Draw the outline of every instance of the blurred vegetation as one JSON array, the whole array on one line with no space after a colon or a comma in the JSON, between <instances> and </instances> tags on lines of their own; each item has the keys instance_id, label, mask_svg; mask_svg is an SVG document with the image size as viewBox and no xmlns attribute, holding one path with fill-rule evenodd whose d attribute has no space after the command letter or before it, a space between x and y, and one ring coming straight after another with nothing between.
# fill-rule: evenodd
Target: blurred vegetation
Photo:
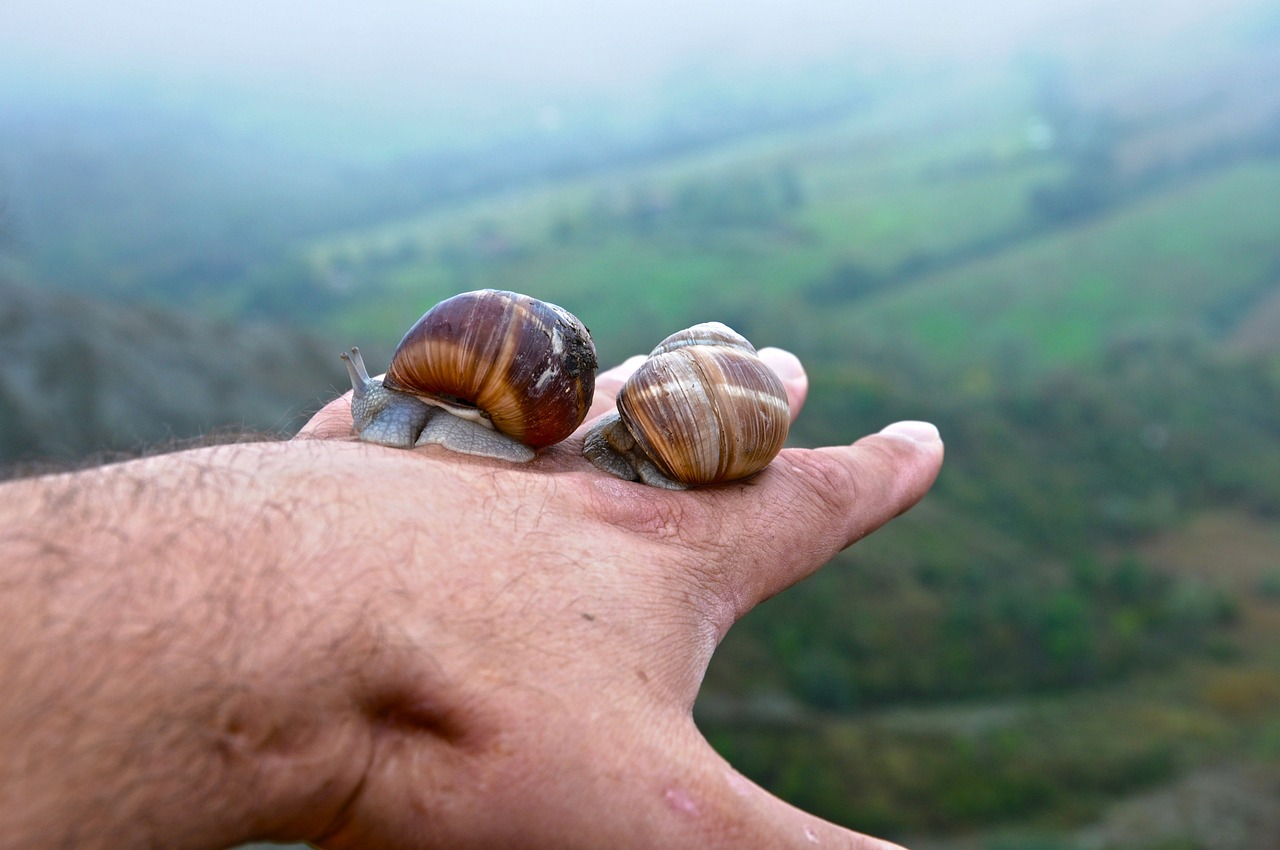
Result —
<instances>
[{"instance_id":1,"label":"blurred vegetation","mask_svg":"<svg viewBox=\"0 0 1280 850\"><path fill-rule=\"evenodd\" d=\"M1103 71L1052 57L1023 57L1011 72L937 70L891 85L857 75L827 76L789 109L773 89L740 86L723 110L702 110L705 92L685 91L658 127L610 123L608 139L584 131L556 144L517 139L469 155L448 151L337 168L185 120L132 114L0 116L0 146L28 151L15 180L48 179L39 198L16 192L6 253L17 276L212 314L295 324L344 346L389 347L426 307L457 291L489 286L525 291L568 306L592 327L605 363L645 350L679 326L715 317L763 344L794 349L811 369L812 393L792 438L797 445L840 444L900 417L937 421L947 442L947 468L922 506L746 618L728 637L711 667L696 718L733 764L793 802L861 830L890 834L961 833L1005 822L1029 822L1041 839L992 838L982 847L1076 848L1071 832L1121 795L1168 781L1215 758L1279 760L1280 546L1250 552L1227 541L1206 558L1171 558L1209 510L1272 527L1280 521L1280 65L1273 38L1250 37L1199 57L1134 55ZM1171 64L1198 83L1149 96ZM71 142L90 119L107 158Z\"/></svg>"}]
</instances>

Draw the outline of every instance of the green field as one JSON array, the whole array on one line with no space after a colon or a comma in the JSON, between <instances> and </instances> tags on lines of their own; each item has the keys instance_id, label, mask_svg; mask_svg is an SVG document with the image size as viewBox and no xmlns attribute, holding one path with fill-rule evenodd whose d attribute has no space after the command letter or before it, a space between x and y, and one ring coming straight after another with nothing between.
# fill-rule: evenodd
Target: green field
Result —
<instances>
[{"instance_id":1,"label":"green field","mask_svg":"<svg viewBox=\"0 0 1280 850\"><path fill-rule=\"evenodd\" d=\"M1193 332L1220 339L1248 315L1252 308L1280 288L1280 162L1249 162L1204 177L1096 221L1034 239L1030 243L960 269L939 274L830 318L833 322L874 338L887 331L918 343L936 361L972 369L1011 353L1032 367L1052 367L1092 359L1125 339L1158 333Z\"/></svg>"}]
</instances>

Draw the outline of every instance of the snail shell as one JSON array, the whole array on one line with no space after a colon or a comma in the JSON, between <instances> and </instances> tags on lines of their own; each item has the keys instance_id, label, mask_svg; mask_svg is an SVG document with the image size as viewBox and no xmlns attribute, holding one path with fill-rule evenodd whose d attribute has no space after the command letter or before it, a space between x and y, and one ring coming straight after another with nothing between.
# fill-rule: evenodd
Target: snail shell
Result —
<instances>
[{"instance_id":1,"label":"snail shell","mask_svg":"<svg viewBox=\"0 0 1280 850\"><path fill-rule=\"evenodd\" d=\"M475 408L495 429L536 450L567 438L585 418L593 397L597 360L590 334L577 317L555 305L519 294L496 289L459 294L433 307L407 332L393 355L384 383L389 388L450 406Z\"/></svg>"},{"instance_id":2,"label":"snail shell","mask_svg":"<svg viewBox=\"0 0 1280 850\"><path fill-rule=\"evenodd\" d=\"M498 290L484 290L456 295L428 310L401 339L382 384L367 378L356 351L346 358L352 375L355 428L365 440L402 446L409 432L408 445L437 442L460 451L519 460L531 459L533 450L554 444L569 436L585 418L593 397L597 361L593 341L583 323L563 308L520 294ZM515 442L514 448L490 447L495 431ZM396 423L390 438L377 421L381 415ZM362 380L369 388L369 401L361 397ZM381 413L382 395L392 399ZM432 408L421 414L413 405ZM454 415L442 417L437 408Z\"/></svg>"},{"instance_id":3,"label":"snail shell","mask_svg":"<svg viewBox=\"0 0 1280 850\"><path fill-rule=\"evenodd\" d=\"M757 356L754 347L743 337L721 323L701 323L664 339L621 388L617 397L617 420L610 417L591 430L583 452L598 466L616 475L666 487L695 486L744 479L763 469L780 452L788 433L790 414L786 392L778 376Z\"/></svg>"}]
</instances>

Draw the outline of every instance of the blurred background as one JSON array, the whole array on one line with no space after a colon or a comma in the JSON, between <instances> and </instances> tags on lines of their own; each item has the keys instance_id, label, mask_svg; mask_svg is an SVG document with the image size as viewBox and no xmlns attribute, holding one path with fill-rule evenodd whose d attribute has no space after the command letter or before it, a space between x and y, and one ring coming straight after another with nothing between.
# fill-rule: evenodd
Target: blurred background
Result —
<instances>
[{"instance_id":1,"label":"blurred background","mask_svg":"<svg viewBox=\"0 0 1280 850\"><path fill-rule=\"evenodd\" d=\"M714 662L696 712L701 728L738 767L785 798L838 822L925 850L1280 848L1280 5L1243 0L846 3L835 0L478 0L469 4L9 0L0 12L0 463L11 471L245 428L287 433L345 383L336 352L357 343L380 365L415 317L444 296L479 287L511 288L559 303L584 318L609 365L700 319L725 320L759 344L789 347L807 362L814 385L794 443L844 443L900 417L933 419L948 441L947 467L925 503L806 583L759 608L731 633Z\"/></svg>"}]
</instances>

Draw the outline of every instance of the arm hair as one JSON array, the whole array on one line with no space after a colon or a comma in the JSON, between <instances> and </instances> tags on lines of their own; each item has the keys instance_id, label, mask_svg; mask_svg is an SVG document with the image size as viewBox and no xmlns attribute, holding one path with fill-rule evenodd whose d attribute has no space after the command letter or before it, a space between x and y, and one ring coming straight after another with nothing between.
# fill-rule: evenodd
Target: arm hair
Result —
<instances>
[{"instance_id":1,"label":"arm hair","mask_svg":"<svg viewBox=\"0 0 1280 850\"><path fill-rule=\"evenodd\" d=\"M289 658L307 643L288 636L326 630L329 648L362 642L360 617L304 599L314 588L292 586L283 567L309 555L283 548L299 538L294 504L263 487L262 465L273 461L252 447L230 446L0 484L0 678L7 692L0 714L0 846L217 847L243 841L275 826L258 822L252 808L279 790L262 770L263 758L287 757L310 744L322 706L307 706L314 678L346 676L340 651L325 658ZM285 666L290 674L310 670L295 683L280 682ZM319 559L326 541L317 541L311 556Z\"/></svg>"}]
</instances>

